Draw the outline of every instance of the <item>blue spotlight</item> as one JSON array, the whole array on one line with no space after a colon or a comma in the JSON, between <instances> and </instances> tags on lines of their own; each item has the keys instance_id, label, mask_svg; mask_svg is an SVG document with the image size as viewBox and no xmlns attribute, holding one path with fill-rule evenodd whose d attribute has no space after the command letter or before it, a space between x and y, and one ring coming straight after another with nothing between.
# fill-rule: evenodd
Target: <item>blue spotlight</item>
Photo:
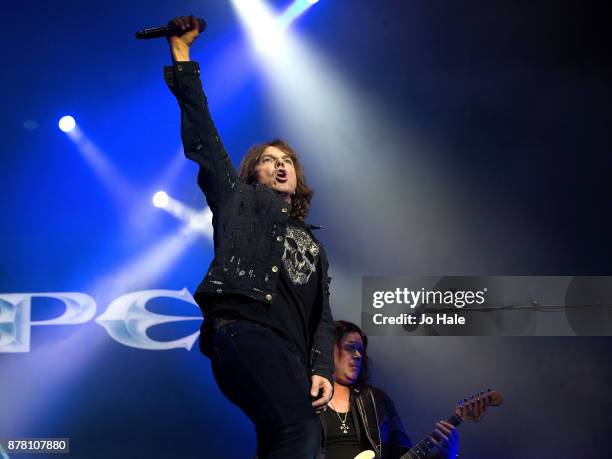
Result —
<instances>
[{"instance_id":1,"label":"blue spotlight","mask_svg":"<svg viewBox=\"0 0 612 459\"><path fill-rule=\"evenodd\" d=\"M278 19L278 22L281 28L286 28L309 8L313 5L319 1L317 0L295 0L281 15Z\"/></svg>"},{"instance_id":2,"label":"blue spotlight","mask_svg":"<svg viewBox=\"0 0 612 459\"><path fill-rule=\"evenodd\" d=\"M60 119L58 124L60 129L62 131L67 133L75 129L76 124L75 119L71 116L65 116Z\"/></svg>"}]
</instances>

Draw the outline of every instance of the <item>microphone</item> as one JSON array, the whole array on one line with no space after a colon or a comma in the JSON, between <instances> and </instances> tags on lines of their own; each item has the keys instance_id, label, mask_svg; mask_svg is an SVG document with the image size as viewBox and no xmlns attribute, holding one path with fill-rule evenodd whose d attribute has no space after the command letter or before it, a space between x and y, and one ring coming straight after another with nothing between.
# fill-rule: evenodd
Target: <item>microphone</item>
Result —
<instances>
[{"instance_id":1,"label":"microphone","mask_svg":"<svg viewBox=\"0 0 612 459\"><path fill-rule=\"evenodd\" d=\"M175 36L179 36L186 32L180 29L181 28L171 24L167 24L169 25L144 29L135 33L137 39L150 39L164 37ZM197 18L199 25L199 31L200 33L204 31L206 27L206 22L201 18Z\"/></svg>"}]
</instances>

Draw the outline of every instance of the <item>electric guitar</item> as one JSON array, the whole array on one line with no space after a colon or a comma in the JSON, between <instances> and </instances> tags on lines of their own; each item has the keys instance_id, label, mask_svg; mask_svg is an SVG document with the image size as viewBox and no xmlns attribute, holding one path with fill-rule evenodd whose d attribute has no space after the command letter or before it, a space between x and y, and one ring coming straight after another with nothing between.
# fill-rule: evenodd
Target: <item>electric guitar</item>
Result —
<instances>
[{"instance_id":1,"label":"electric guitar","mask_svg":"<svg viewBox=\"0 0 612 459\"><path fill-rule=\"evenodd\" d=\"M456 404L454 414L446 421L456 427L465 420L469 420L475 422L479 422L483 417L488 406L498 406L502 404L503 400L499 392L488 390L460 401ZM400 459L421 459L426 457L427 455L435 446L429 436L412 447L413 448L400 457ZM374 451L370 450L365 450L358 454L354 459L372 459L377 457Z\"/></svg>"}]
</instances>

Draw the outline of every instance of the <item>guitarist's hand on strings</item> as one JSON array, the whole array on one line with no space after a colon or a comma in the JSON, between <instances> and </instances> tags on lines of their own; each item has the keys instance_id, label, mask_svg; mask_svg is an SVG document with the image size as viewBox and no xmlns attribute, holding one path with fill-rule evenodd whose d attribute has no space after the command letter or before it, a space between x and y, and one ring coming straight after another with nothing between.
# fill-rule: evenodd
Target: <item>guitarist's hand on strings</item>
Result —
<instances>
[{"instance_id":1,"label":"guitarist's hand on strings","mask_svg":"<svg viewBox=\"0 0 612 459\"><path fill-rule=\"evenodd\" d=\"M435 444L441 458L446 459L456 459L459 440L456 428L451 424L445 421L440 421L436 424L436 428L433 435L430 437L431 441Z\"/></svg>"}]
</instances>

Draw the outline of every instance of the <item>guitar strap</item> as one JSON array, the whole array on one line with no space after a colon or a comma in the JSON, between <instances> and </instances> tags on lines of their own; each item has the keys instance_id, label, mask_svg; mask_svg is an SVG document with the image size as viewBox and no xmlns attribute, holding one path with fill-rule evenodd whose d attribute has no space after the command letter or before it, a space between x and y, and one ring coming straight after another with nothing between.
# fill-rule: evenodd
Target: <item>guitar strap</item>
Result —
<instances>
[{"instance_id":1,"label":"guitar strap","mask_svg":"<svg viewBox=\"0 0 612 459\"><path fill-rule=\"evenodd\" d=\"M358 390L352 389L349 396L350 398L349 402L350 408L350 412L353 423L354 424L358 442L362 445L362 439L364 435L363 429L365 429L363 422L360 418L356 401Z\"/></svg>"},{"instance_id":2,"label":"guitar strap","mask_svg":"<svg viewBox=\"0 0 612 459\"><path fill-rule=\"evenodd\" d=\"M377 447L378 454L382 457L382 444L381 439L380 424L379 422L377 409L372 390L369 390L369 395L371 399L374 412L375 415L376 427L378 438L379 444L374 446Z\"/></svg>"},{"instance_id":3,"label":"guitar strap","mask_svg":"<svg viewBox=\"0 0 612 459\"><path fill-rule=\"evenodd\" d=\"M381 456L381 438L379 422L373 391L368 386L362 390L364 391L355 390L356 394L356 404L365 432L366 437L378 456Z\"/></svg>"}]
</instances>

